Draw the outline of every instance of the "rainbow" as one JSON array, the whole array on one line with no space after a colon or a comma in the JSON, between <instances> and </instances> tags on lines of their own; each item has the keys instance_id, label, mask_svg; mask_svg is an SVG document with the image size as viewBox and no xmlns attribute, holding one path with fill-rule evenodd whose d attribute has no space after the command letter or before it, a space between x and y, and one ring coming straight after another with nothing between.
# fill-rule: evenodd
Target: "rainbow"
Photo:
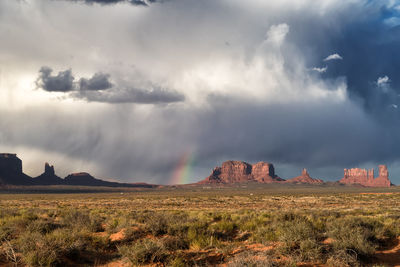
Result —
<instances>
[{"instance_id":1,"label":"rainbow","mask_svg":"<svg viewBox=\"0 0 400 267\"><path fill-rule=\"evenodd\" d=\"M190 183L190 175L192 167L193 161L193 157L192 153L189 152L185 152L180 159L172 174L169 184L172 185L185 184Z\"/></svg>"}]
</instances>

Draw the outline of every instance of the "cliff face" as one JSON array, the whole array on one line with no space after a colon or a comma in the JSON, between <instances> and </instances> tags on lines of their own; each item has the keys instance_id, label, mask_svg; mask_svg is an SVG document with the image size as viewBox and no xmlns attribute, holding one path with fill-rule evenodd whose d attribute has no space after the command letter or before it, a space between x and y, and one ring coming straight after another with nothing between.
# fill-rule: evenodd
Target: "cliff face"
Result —
<instances>
[{"instance_id":1,"label":"cliff face","mask_svg":"<svg viewBox=\"0 0 400 267\"><path fill-rule=\"evenodd\" d=\"M18 158L16 154L4 153L0 153L0 184L17 185L30 185L34 183L30 177L22 172L22 161Z\"/></svg>"},{"instance_id":2,"label":"cliff face","mask_svg":"<svg viewBox=\"0 0 400 267\"><path fill-rule=\"evenodd\" d=\"M301 184L313 184L315 185L324 183L323 180L310 177L309 172L308 174L307 169L304 168L301 175L293 178L286 181L286 183Z\"/></svg>"},{"instance_id":3,"label":"cliff face","mask_svg":"<svg viewBox=\"0 0 400 267\"><path fill-rule=\"evenodd\" d=\"M224 184L252 182L269 183L276 182L284 180L280 178L275 175L274 168L272 164L265 162L259 162L253 165L245 162L239 161L225 161L221 167L217 167L212 171L211 175L204 180L198 183L203 184L223 183Z\"/></svg>"},{"instance_id":4,"label":"cliff face","mask_svg":"<svg viewBox=\"0 0 400 267\"><path fill-rule=\"evenodd\" d=\"M348 169L344 169L344 176L339 182L343 184L357 184L369 187L390 187L391 185L388 172L386 165L379 165L379 176L376 178L374 178L374 169L369 170L356 168Z\"/></svg>"}]
</instances>

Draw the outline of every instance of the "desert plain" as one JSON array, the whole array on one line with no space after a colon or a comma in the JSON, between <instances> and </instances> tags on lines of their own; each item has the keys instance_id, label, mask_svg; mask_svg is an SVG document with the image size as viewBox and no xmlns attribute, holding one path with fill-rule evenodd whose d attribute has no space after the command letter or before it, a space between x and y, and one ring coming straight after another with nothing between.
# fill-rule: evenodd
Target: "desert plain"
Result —
<instances>
[{"instance_id":1,"label":"desert plain","mask_svg":"<svg viewBox=\"0 0 400 267\"><path fill-rule=\"evenodd\" d=\"M156 189L98 188L94 192L91 188L62 186L54 187L5 188L0 195L0 266L106 266L110 267L125 266L400 266L400 188L396 186L388 188L370 188L350 186L333 186L250 184L233 186L171 186Z\"/></svg>"}]
</instances>

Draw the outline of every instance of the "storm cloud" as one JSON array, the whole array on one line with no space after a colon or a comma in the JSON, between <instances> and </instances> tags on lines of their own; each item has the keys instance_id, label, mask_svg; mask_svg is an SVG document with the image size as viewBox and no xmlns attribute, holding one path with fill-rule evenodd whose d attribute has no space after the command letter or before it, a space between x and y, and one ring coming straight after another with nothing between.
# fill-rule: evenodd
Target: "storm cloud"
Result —
<instances>
[{"instance_id":1,"label":"storm cloud","mask_svg":"<svg viewBox=\"0 0 400 267\"><path fill-rule=\"evenodd\" d=\"M46 91L53 92L68 92L74 90L74 86L73 84L74 78L70 69L69 70L61 71L56 75L51 75L53 71L51 68L47 67L42 67L39 71L39 76L36 81L37 88L41 88Z\"/></svg>"},{"instance_id":2,"label":"storm cloud","mask_svg":"<svg viewBox=\"0 0 400 267\"><path fill-rule=\"evenodd\" d=\"M94 90L96 91L101 90L105 90L110 88L114 85L109 81L110 75L108 74L104 74L100 72L101 73L95 73L90 79L84 78L79 79L79 84L80 90Z\"/></svg>"},{"instance_id":3,"label":"storm cloud","mask_svg":"<svg viewBox=\"0 0 400 267\"><path fill-rule=\"evenodd\" d=\"M156 0L62 0L65 1L80 2L88 4L92 4L96 3L97 4L108 5L122 3L128 3L132 5L139 6L147 6L152 3L156 2ZM61 0L57 0L55 1L59 1Z\"/></svg>"},{"instance_id":4,"label":"storm cloud","mask_svg":"<svg viewBox=\"0 0 400 267\"><path fill-rule=\"evenodd\" d=\"M166 184L183 156L189 154L193 160L192 172L189 178L193 181L206 177L212 168L225 160L233 159L254 162L262 160L274 163L278 174L284 178L295 176L306 166L314 176L332 180L340 178L345 167L374 167L378 164L388 164L393 182L399 184L400 166L399 81L400 73L400 12L396 1L374 1L360 0L340 1L284 0L280 1L226 0L219 1L171 0L145 8L139 8L155 1L73 1L36 0L18 1L0 0L0 33L5 37L0 48L0 99L2 115L0 119L0 150L19 153L29 174L36 175L42 171L42 161L50 161L62 175L75 171L88 171L101 178L109 177L129 182L140 181Z\"/></svg>"},{"instance_id":5,"label":"storm cloud","mask_svg":"<svg viewBox=\"0 0 400 267\"><path fill-rule=\"evenodd\" d=\"M77 99L83 99L90 102L119 103L137 103L148 104L169 103L185 101L184 95L177 92L157 87L153 87L146 90L129 87L114 86L110 80L110 75L99 72L95 73L91 78L80 78L77 82L72 75L71 69L59 72L57 75L50 75L54 71L49 67L42 67L39 71L39 76L36 80L36 84L37 88L42 89L48 92L59 92L70 93L66 96Z\"/></svg>"}]
</instances>

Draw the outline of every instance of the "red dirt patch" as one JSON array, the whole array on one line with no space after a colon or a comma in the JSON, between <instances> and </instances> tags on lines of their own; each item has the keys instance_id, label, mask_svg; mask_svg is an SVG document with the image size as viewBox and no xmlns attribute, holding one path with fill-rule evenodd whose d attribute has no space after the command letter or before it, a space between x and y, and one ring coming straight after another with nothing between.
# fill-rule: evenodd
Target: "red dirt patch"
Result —
<instances>
[{"instance_id":1,"label":"red dirt patch","mask_svg":"<svg viewBox=\"0 0 400 267\"><path fill-rule=\"evenodd\" d=\"M128 267L132 266L129 262L122 260L116 260L118 261L114 261L103 265L98 265L98 267Z\"/></svg>"},{"instance_id":2,"label":"red dirt patch","mask_svg":"<svg viewBox=\"0 0 400 267\"><path fill-rule=\"evenodd\" d=\"M390 195L395 193L391 192L384 192L380 193L368 192L363 192L365 193L361 193L359 194L366 195L372 195L370 194L377 195Z\"/></svg>"},{"instance_id":3,"label":"red dirt patch","mask_svg":"<svg viewBox=\"0 0 400 267\"><path fill-rule=\"evenodd\" d=\"M274 245L266 246L262 244L257 243L255 244L248 245L247 244L246 249L258 252L263 252L272 250L274 247Z\"/></svg>"},{"instance_id":4,"label":"red dirt patch","mask_svg":"<svg viewBox=\"0 0 400 267\"><path fill-rule=\"evenodd\" d=\"M118 232L113 234L111 234L109 238L111 242L115 242L122 241L124 240L126 235L125 234L126 229L123 229Z\"/></svg>"},{"instance_id":5,"label":"red dirt patch","mask_svg":"<svg viewBox=\"0 0 400 267\"><path fill-rule=\"evenodd\" d=\"M400 267L400 237L398 237L396 241L394 246L392 248L385 250L377 251L375 254L376 260L377 258L376 263L386 264L384 265L387 266Z\"/></svg>"}]
</instances>

